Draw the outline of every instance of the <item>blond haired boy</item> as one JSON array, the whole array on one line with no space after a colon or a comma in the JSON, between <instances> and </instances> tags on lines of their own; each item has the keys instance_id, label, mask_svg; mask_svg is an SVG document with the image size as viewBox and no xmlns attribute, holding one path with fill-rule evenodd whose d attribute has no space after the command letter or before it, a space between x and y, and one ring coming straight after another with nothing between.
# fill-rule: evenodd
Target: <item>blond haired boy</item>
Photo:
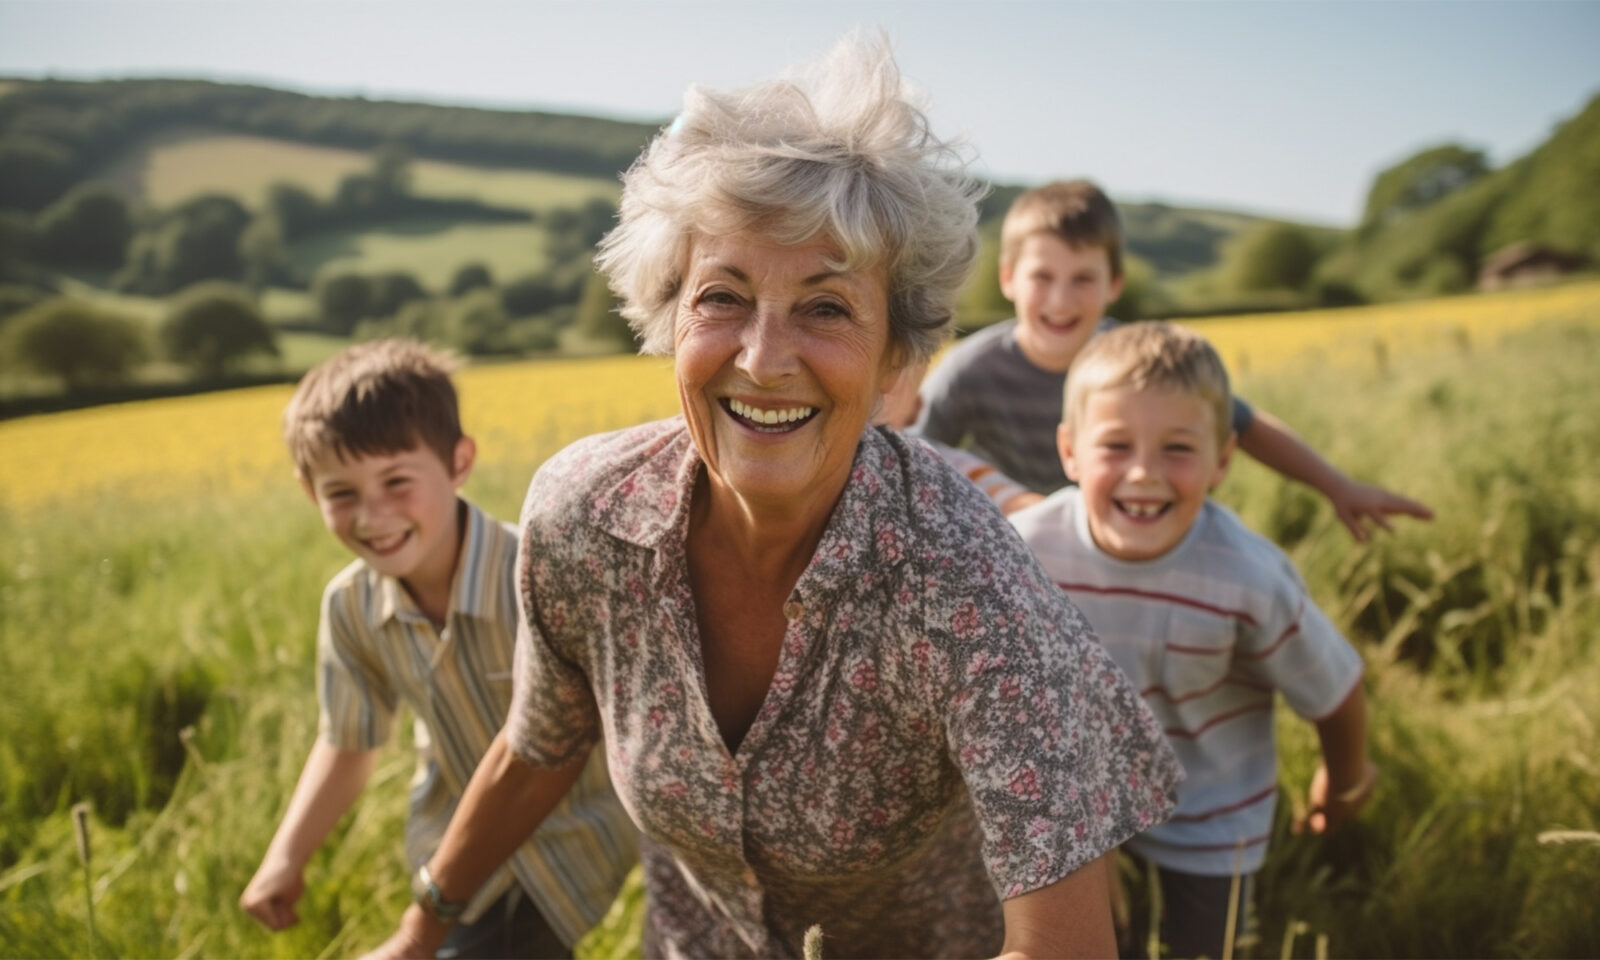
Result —
<instances>
[{"instance_id":1,"label":"blond haired boy","mask_svg":"<svg viewBox=\"0 0 1600 960\"><path fill-rule=\"evenodd\" d=\"M284 434L300 484L321 513L324 525L357 559L334 577L323 594L317 648L319 733L283 819L239 903L273 931L295 924L306 863L366 785L376 750L389 739L398 704L409 704L416 717L418 769L411 788L405 845L418 899L444 919L460 920L438 956L569 956L572 944L604 915L635 856L633 828L611 789L601 750L553 816L469 902L443 902L423 869L480 759L507 717L517 608L514 578L518 534L458 495L474 464L476 444L462 432L449 358L413 341L383 340L350 347L304 376L284 413Z\"/></svg>"},{"instance_id":2,"label":"blond haired boy","mask_svg":"<svg viewBox=\"0 0 1600 960\"><path fill-rule=\"evenodd\" d=\"M1113 203L1093 183L1079 180L1053 183L1022 193L1012 204L1001 227L1000 288L1017 310L1017 318L978 331L957 344L924 382L922 410L912 432L949 446L966 446L1007 475L1037 492L1048 493L1068 484L1053 443L1067 373L1077 355L1095 334L1115 327L1105 312L1122 293L1124 281L1121 225ZM1368 522L1388 529L1390 515L1403 514L1429 519L1428 507L1375 486L1354 481L1327 462L1276 418L1236 400L1229 414L1241 449L1274 470L1321 492L1356 539L1366 540Z\"/></svg>"},{"instance_id":3,"label":"blond haired boy","mask_svg":"<svg viewBox=\"0 0 1600 960\"><path fill-rule=\"evenodd\" d=\"M1247 879L1263 865L1278 786L1272 715L1275 691L1317 728L1324 758L1310 787L1309 826L1319 832L1352 816L1370 796L1377 770L1367 757L1361 658L1313 602L1288 558L1274 544L1246 529L1234 514L1207 497L1225 474L1235 443L1227 375L1217 354L1202 337L1166 323L1138 323L1098 336L1076 356L1056 440L1064 472L1077 483L1010 517L1049 575L1071 596L1164 727L1186 771L1172 820L1128 841L1126 848L1158 868L1165 907L1161 935L1175 956L1223 956L1232 875L1239 870Z\"/></svg>"}]
</instances>

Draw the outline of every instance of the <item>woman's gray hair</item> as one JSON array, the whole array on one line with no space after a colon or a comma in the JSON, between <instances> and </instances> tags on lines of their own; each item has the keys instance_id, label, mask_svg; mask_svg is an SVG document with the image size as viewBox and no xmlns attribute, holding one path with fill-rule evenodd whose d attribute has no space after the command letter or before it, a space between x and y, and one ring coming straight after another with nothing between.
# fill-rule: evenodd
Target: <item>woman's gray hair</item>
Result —
<instances>
[{"instance_id":1,"label":"woman's gray hair","mask_svg":"<svg viewBox=\"0 0 1600 960\"><path fill-rule=\"evenodd\" d=\"M955 298L977 254L977 201L986 187L965 175L965 160L953 145L934 136L920 107L903 87L886 36L856 32L841 40L830 53L789 76L738 91L718 92L691 85L679 117L653 140L624 176L619 225L601 241L597 259L646 353L671 353L675 310L693 234L720 236L754 229L782 244L801 243L823 234L841 245L844 261L835 269L859 269L880 263L887 267L890 339L904 363L926 359L938 348L951 323Z\"/></svg>"}]
</instances>

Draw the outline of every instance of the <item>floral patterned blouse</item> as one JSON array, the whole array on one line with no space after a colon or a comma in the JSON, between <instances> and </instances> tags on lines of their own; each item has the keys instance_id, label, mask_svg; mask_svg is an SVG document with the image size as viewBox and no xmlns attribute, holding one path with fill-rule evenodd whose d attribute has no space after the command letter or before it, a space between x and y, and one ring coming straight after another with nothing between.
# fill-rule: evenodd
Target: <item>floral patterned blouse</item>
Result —
<instances>
[{"instance_id":1,"label":"floral patterned blouse","mask_svg":"<svg viewBox=\"0 0 1600 960\"><path fill-rule=\"evenodd\" d=\"M999 511L927 447L883 428L865 431L850 476L813 556L783 610L788 623L771 688L746 736L730 755L708 706L695 610L685 554L690 500L702 464L680 417L580 441L551 459L533 479L524 508L518 571L521 609L509 735L514 752L535 765L560 765L603 738L617 794L641 830L648 891L647 956L799 957L806 928L821 924L824 956L992 956L1004 939L1000 901L1049 885L1171 814L1180 772L1161 730L1073 606L1045 575Z\"/></svg>"}]
</instances>

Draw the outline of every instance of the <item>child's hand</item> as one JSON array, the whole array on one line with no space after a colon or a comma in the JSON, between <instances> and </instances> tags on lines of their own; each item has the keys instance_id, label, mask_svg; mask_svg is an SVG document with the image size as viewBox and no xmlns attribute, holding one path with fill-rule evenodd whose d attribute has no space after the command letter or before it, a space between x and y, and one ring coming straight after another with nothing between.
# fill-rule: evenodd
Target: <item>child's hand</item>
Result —
<instances>
[{"instance_id":1,"label":"child's hand","mask_svg":"<svg viewBox=\"0 0 1600 960\"><path fill-rule=\"evenodd\" d=\"M1330 792L1329 776L1326 764L1319 764L1311 783L1308 796L1309 802L1305 817L1296 819L1292 828L1294 833L1299 834L1309 827L1312 833L1321 834L1336 828L1344 822L1354 817L1371 796L1379 775L1377 767L1369 758L1360 783Z\"/></svg>"},{"instance_id":2,"label":"child's hand","mask_svg":"<svg viewBox=\"0 0 1600 960\"><path fill-rule=\"evenodd\" d=\"M1433 520L1433 510L1420 502L1404 497L1380 487L1346 478L1328 495L1338 517L1358 542L1365 542L1369 535L1365 522L1369 520L1382 529L1393 532L1388 518L1392 515L1407 515L1423 520Z\"/></svg>"},{"instance_id":3,"label":"child's hand","mask_svg":"<svg viewBox=\"0 0 1600 960\"><path fill-rule=\"evenodd\" d=\"M274 859L264 861L241 895L239 902L241 907L274 932L294 925L300 920L294 907L304 891L305 884L301 870Z\"/></svg>"}]
</instances>

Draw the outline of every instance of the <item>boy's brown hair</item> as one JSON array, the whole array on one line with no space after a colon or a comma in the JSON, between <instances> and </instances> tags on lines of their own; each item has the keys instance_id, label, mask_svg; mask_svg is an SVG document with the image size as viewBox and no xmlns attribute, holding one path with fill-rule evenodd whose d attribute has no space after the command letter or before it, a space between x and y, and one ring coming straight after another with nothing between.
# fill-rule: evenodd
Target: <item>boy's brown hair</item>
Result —
<instances>
[{"instance_id":1,"label":"boy's brown hair","mask_svg":"<svg viewBox=\"0 0 1600 960\"><path fill-rule=\"evenodd\" d=\"M1092 181L1080 180L1056 181L1020 194L1012 203L1002 223L1000 261L1003 268L1015 264L1025 238L1038 233L1051 233L1073 248L1100 247L1106 251L1113 280L1123 275L1122 231L1119 215L1109 198Z\"/></svg>"},{"instance_id":2,"label":"boy's brown hair","mask_svg":"<svg viewBox=\"0 0 1600 960\"><path fill-rule=\"evenodd\" d=\"M1090 395L1097 391L1129 386L1137 390L1166 389L1182 391L1202 399L1212 411L1219 446L1225 444L1232 430L1232 405L1228 374L1220 357L1208 340L1191 330L1166 322L1134 322L1091 338L1071 365L1064 394L1064 422L1076 434Z\"/></svg>"},{"instance_id":3,"label":"boy's brown hair","mask_svg":"<svg viewBox=\"0 0 1600 960\"><path fill-rule=\"evenodd\" d=\"M456 393L450 374L459 366L453 356L411 339L382 339L351 346L311 370L301 380L283 415L284 438L299 475L309 479L312 459L332 450L340 459L401 452L425 444L450 470L458 442L463 438Z\"/></svg>"}]
</instances>

